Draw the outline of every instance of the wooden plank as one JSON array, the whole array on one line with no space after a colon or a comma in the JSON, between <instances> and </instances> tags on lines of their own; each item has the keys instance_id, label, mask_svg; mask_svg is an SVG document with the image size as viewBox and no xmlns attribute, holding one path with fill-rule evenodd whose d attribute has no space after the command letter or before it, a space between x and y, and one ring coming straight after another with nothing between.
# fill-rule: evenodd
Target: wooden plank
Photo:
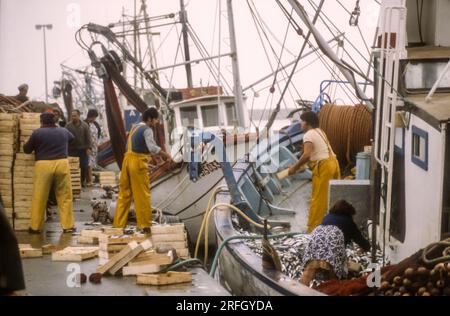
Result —
<instances>
[{"instance_id":1,"label":"wooden plank","mask_svg":"<svg viewBox=\"0 0 450 316\"><path fill-rule=\"evenodd\" d=\"M81 235L82 237L91 238L97 238L97 240L102 233L103 233L102 230L92 229L86 229L81 231Z\"/></svg>"},{"instance_id":2,"label":"wooden plank","mask_svg":"<svg viewBox=\"0 0 450 316\"><path fill-rule=\"evenodd\" d=\"M120 236L124 234L124 230L125 229L121 228L106 227L102 229L103 233L103 234L111 236Z\"/></svg>"},{"instance_id":3,"label":"wooden plank","mask_svg":"<svg viewBox=\"0 0 450 316\"><path fill-rule=\"evenodd\" d=\"M32 161L16 160L15 160L14 164L15 168L20 167L33 167L35 163Z\"/></svg>"},{"instance_id":4,"label":"wooden plank","mask_svg":"<svg viewBox=\"0 0 450 316\"><path fill-rule=\"evenodd\" d=\"M38 249L34 248L30 245L26 244L21 244L23 245L19 245L19 247L20 255L22 259L27 258L34 258L43 257L43 253L42 249Z\"/></svg>"},{"instance_id":5,"label":"wooden plank","mask_svg":"<svg viewBox=\"0 0 450 316\"><path fill-rule=\"evenodd\" d=\"M62 250L60 248L62 247L51 244L47 244L47 245L42 246L42 251L44 255L48 255L53 253L54 252Z\"/></svg>"},{"instance_id":6,"label":"wooden plank","mask_svg":"<svg viewBox=\"0 0 450 316\"><path fill-rule=\"evenodd\" d=\"M164 245L170 246L176 249L180 249L187 248L187 242L185 241L181 242L156 242L154 243L155 247L156 247Z\"/></svg>"},{"instance_id":7,"label":"wooden plank","mask_svg":"<svg viewBox=\"0 0 450 316\"><path fill-rule=\"evenodd\" d=\"M184 233L174 234L158 234L152 235L152 241L155 243L174 242L183 242L187 240L187 236L186 233L182 232Z\"/></svg>"},{"instance_id":8,"label":"wooden plank","mask_svg":"<svg viewBox=\"0 0 450 316\"><path fill-rule=\"evenodd\" d=\"M98 254L98 247L68 247L64 249L53 253L52 254L52 261L67 262L79 262L90 259L95 258Z\"/></svg>"},{"instance_id":9,"label":"wooden plank","mask_svg":"<svg viewBox=\"0 0 450 316\"><path fill-rule=\"evenodd\" d=\"M7 173L11 172L11 169L8 167L0 167L0 173Z\"/></svg>"},{"instance_id":10,"label":"wooden plank","mask_svg":"<svg viewBox=\"0 0 450 316\"><path fill-rule=\"evenodd\" d=\"M27 154L21 153L17 153L16 156L16 160L20 160L33 161L35 160L35 155L33 154Z\"/></svg>"},{"instance_id":11,"label":"wooden plank","mask_svg":"<svg viewBox=\"0 0 450 316\"><path fill-rule=\"evenodd\" d=\"M12 120L17 120L17 114L4 113L0 113L0 120L2 120L3 122L3 120L7 121Z\"/></svg>"},{"instance_id":12,"label":"wooden plank","mask_svg":"<svg viewBox=\"0 0 450 316\"><path fill-rule=\"evenodd\" d=\"M123 267L123 276L131 276L140 274L153 273L158 273L162 271L166 266L154 264L140 264L142 265L127 266Z\"/></svg>"},{"instance_id":13,"label":"wooden plank","mask_svg":"<svg viewBox=\"0 0 450 316\"><path fill-rule=\"evenodd\" d=\"M14 203L15 207L19 209L19 208L23 209L27 209L31 207L32 203L32 199L30 198L29 200L25 201L17 201L17 199Z\"/></svg>"},{"instance_id":14,"label":"wooden plank","mask_svg":"<svg viewBox=\"0 0 450 316\"><path fill-rule=\"evenodd\" d=\"M176 250L178 257L183 258L183 259L188 258L190 257L189 250L188 248L185 248L181 249L176 249Z\"/></svg>"},{"instance_id":15,"label":"wooden plank","mask_svg":"<svg viewBox=\"0 0 450 316\"><path fill-rule=\"evenodd\" d=\"M20 123L20 130L33 130L37 129L41 127L40 122L25 122L23 119Z\"/></svg>"},{"instance_id":16,"label":"wooden plank","mask_svg":"<svg viewBox=\"0 0 450 316\"><path fill-rule=\"evenodd\" d=\"M0 178L0 184L3 185L11 185L12 181L11 178Z\"/></svg>"},{"instance_id":17,"label":"wooden plank","mask_svg":"<svg viewBox=\"0 0 450 316\"><path fill-rule=\"evenodd\" d=\"M117 244L126 244L131 242L132 241L142 242L149 238L148 237L144 235L140 236L129 236L123 237L109 236L105 234L102 234L99 238L99 242L102 243L106 243L110 245Z\"/></svg>"},{"instance_id":18,"label":"wooden plank","mask_svg":"<svg viewBox=\"0 0 450 316\"><path fill-rule=\"evenodd\" d=\"M79 244L83 244L96 245L98 244L98 238L96 237L90 237L82 236L78 236L77 241Z\"/></svg>"},{"instance_id":19,"label":"wooden plank","mask_svg":"<svg viewBox=\"0 0 450 316\"><path fill-rule=\"evenodd\" d=\"M146 240L141 243L127 255L121 258L109 271L110 275L115 275L126 265L138 255L144 251L149 250L152 246L152 244L150 240Z\"/></svg>"},{"instance_id":20,"label":"wooden plank","mask_svg":"<svg viewBox=\"0 0 450 316\"><path fill-rule=\"evenodd\" d=\"M14 211L16 221L17 220L25 220L30 221L31 217L31 212L20 212Z\"/></svg>"},{"instance_id":21,"label":"wooden plank","mask_svg":"<svg viewBox=\"0 0 450 316\"><path fill-rule=\"evenodd\" d=\"M118 252L125 248L128 245L126 244L116 244L118 245L111 244L101 243L99 244L99 248L101 251L110 252L108 253L114 252Z\"/></svg>"},{"instance_id":22,"label":"wooden plank","mask_svg":"<svg viewBox=\"0 0 450 316\"><path fill-rule=\"evenodd\" d=\"M19 231L26 231L29 229L30 225L30 220L28 219L15 219L14 222L14 230Z\"/></svg>"},{"instance_id":23,"label":"wooden plank","mask_svg":"<svg viewBox=\"0 0 450 316\"><path fill-rule=\"evenodd\" d=\"M42 114L38 113L33 113L23 112L25 113L21 113L21 118L26 119L33 119L40 120L40 115Z\"/></svg>"},{"instance_id":24,"label":"wooden plank","mask_svg":"<svg viewBox=\"0 0 450 316\"><path fill-rule=\"evenodd\" d=\"M162 254L156 253L156 252L152 250L142 253L134 259L129 263L129 266L145 264L167 265L169 265L173 263L174 259L173 252L171 251L167 252L169 253Z\"/></svg>"},{"instance_id":25,"label":"wooden plank","mask_svg":"<svg viewBox=\"0 0 450 316\"><path fill-rule=\"evenodd\" d=\"M6 126L0 125L0 132L12 132L16 129L12 126Z\"/></svg>"},{"instance_id":26,"label":"wooden plank","mask_svg":"<svg viewBox=\"0 0 450 316\"><path fill-rule=\"evenodd\" d=\"M137 275L137 285L152 285L156 286L176 284L191 283L192 281L192 273L188 272L170 272L163 274L141 274Z\"/></svg>"},{"instance_id":27,"label":"wooden plank","mask_svg":"<svg viewBox=\"0 0 450 316\"><path fill-rule=\"evenodd\" d=\"M177 234L184 233L185 231L185 225L183 224L174 224L170 225L153 225L151 229L152 235L163 234Z\"/></svg>"},{"instance_id":28,"label":"wooden plank","mask_svg":"<svg viewBox=\"0 0 450 316\"><path fill-rule=\"evenodd\" d=\"M0 180L9 180L10 183L12 183L12 179L13 177L12 172L12 168L11 171L6 173L0 173ZM0 167L1 165L2 161L1 163L0 161Z\"/></svg>"},{"instance_id":29,"label":"wooden plank","mask_svg":"<svg viewBox=\"0 0 450 316\"><path fill-rule=\"evenodd\" d=\"M15 184L14 186L14 190L15 192L19 192L23 190L29 190L33 188L32 183L31 185L29 184Z\"/></svg>"},{"instance_id":30,"label":"wooden plank","mask_svg":"<svg viewBox=\"0 0 450 316\"><path fill-rule=\"evenodd\" d=\"M17 124L17 122L13 120L2 120L2 122L0 124L1 126L6 127L15 127Z\"/></svg>"},{"instance_id":31,"label":"wooden plank","mask_svg":"<svg viewBox=\"0 0 450 316\"><path fill-rule=\"evenodd\" d=\"M107 252L101 251L100 250L98 255L99 259L109 260L108 261L116 254L110 254Z\"/></svg>"},{"instance_id":32,"label":"wooden plank","mask_svg":"<svg viewBox=\"0 0 450 316\"><path fill-rule=\"evenodd\" d=\"M14 182L13 180L14 185L19 184L23 184L32 185L33 183L33 179L32 177L30 178L17 176L15 177L14 178Z\"/></svg>"},{"instance_id":33,"label":"wooden plank","mask_svg":"<svg viewBox=\"0 0 450 316\"><path fill-rule=\"evenodd\" d=\"M14 200L17 202L24 201L32 201L32 197L33 193L32 190L27 190L20 192L16 192L14 196Z\"/></svg>"},{"instance_id":34,"label":"wooden plank","mask_svg":"<svg viewBox=\"0 0 450 316\"><path fill-rule=\"evenodd\" d=\"M9 168L6 170L11 170L8 172L2 172L2 174L9 173L13 172L12 171L12 168L13 164L12 160L10 161L0 161L0 169L1 167L3 171L5 167L6 168Z\"/></svg>"},{"instance_id":35,"label":"wooden plank","mask_svg":"<svg viewBox=\"0 0 450 316\"><path fill-rule=\"evenodd\" d=\"M102 265L97 268L97 273L105 274L106 273L117 263L123 258L130 254L133 250L137 248L139 245L136 241L132 241L123 249L118 253L112 257L109 261Z\"/></svg>"}]
</instances>

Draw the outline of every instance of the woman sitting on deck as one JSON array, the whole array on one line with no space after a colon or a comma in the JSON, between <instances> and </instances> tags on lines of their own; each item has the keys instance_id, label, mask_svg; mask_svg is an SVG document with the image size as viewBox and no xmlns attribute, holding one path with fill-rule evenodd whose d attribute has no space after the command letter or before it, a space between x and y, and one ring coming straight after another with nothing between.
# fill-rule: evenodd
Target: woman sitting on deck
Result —
<instances>
[{"instance_id":1,"label":"woman sitting on deck","mask_svg":"<svg viewBox=\"0 0 450 316\"><path fill-rule=\"evenodd\" d=\"M370 250L370 243L364 238L353 219L356 212L353 206L344 200L340 200L333 205L328 214L320 225L313 231L310 242L306 248L303 259L304 271L300 282L305 285L309 286L310 282L315 278L317 272L325 272L325 279L341 279L347 277L347 266L346 245L353 241L357 243L364 251Z\"/></svg>"}]
</instances>

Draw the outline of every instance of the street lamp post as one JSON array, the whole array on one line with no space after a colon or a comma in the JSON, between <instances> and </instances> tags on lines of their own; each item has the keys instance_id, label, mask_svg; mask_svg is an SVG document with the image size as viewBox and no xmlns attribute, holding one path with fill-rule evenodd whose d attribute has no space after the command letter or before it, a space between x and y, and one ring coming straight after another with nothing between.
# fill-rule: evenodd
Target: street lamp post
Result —
<instances>
[{"instance_id":1,"label":"street lamp post","mask_svg":"<svg viewBox=\"0 0 450 316\"><path fill-rule=\"evenodd\" d=\"M46 34L46 30L52 30L53 26L52 24L39 24L34 27L38 30L38 31L42 29L43 31L44 50L44 54L45 74L45 98L47 105L48 103L48 83L47 64L47 53Z\"/></svg>"}]
</instances>

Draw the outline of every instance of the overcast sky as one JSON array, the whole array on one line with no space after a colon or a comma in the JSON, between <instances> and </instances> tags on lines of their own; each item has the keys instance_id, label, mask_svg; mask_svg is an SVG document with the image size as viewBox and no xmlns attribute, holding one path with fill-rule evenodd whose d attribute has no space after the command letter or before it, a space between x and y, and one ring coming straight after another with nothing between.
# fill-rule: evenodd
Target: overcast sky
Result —
<instances>
[{"instance_id":1,"label":"overcast sky","mask_svg":"<svg viewBox=\"0 0 450 316\"><path fill-rule=\"evenodd\" d=\"M30 96L35 99L44 99L44 72L42 31L35 31L35 24L52 23L54 29L47 34L48 53L49 91L53 86L53 82L61 77L61 63L74 67L80 67L89 64L89 60L74 40L74 34L80 25L91 22L105 24L120 20L123 7L127 14L133 14L134 0L0 0L0 94L16 95L18 85L25 82L30 84ZM243 0L234 0L234 7L242 82L243 86L247 86L270 72L271 69L255 28L247 2ZM207 48L214 54L219 53L218 29L217 0L186 0L190 22ZM277 54L281 54L281 48L288 21L273 0L253 0L259 13L272 33L268 35L272 41ZM319 65L306 68L295 79L295 87L303 99L312 99L317 96L320 82L325 79L330 79L329 71ZM349 15L335 1L327 0L324 9L330 18L355 44L366 56L368 55L357 29L349 26ZM360 19L361 30L368 43L372 42L378 15L378 5L372 0L361 1L362 15ZM149 14L152 16L179 11L179 0L148 0ZM178 36L174 30L172 35L159 52L158 57L159 67L172 63ZM281 58L284 63L295 58L303 42L300 37L295 37L291 28ZM215 84L215 80L199 66L194 66L194 80L196 85ZM221 54L228 50L228 31L226 21L226 1L222 0L223 20ZM187 84L182 68L174 74L172 84L178 88L182 88ZM267 102L264 96L268 89L273 78L260 85L261 95L256 102L261 107ZM350 11L354 8L356 0L340 0ZM324 32L324 36L327 40L332 37L323 23L318 27ZM225 73L229 71L229 61L224 59L221 66ZM314 55L300 64L301 68L318 57ZM366 69L359 55L353 53L353 58ZM314 13L306 1L301 1L310 13ZM161 37L154 40L159 44L166 30L161 30ZM192 42L193 58L199 57ZM277 67L273 54L271 57L272 67ZM166 71L162 76L168 78L172 72ZM276 44L275 37L281 42ZM248 96L253 97L253 93L249 92ZM168 82L162 81L167 86Z\"/></svg>"}]
</instances>

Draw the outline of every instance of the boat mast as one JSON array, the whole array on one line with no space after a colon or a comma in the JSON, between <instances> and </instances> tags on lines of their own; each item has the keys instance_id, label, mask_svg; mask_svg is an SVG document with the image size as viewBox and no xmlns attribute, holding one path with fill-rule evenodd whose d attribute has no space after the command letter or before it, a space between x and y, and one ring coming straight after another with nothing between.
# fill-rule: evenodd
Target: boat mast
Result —
<instances>
[{"instance_id":1,"label":"boat mast","mask_svg":"<svg viewBox=\"0 0 450 316\"><path fill-rule=\"evenodd\" d=\"M137 14L137 0L134 0L134 12L133 29L134 49L134 56L137 61L138 59L140 63L142 62L138 57L138 50L137 46L138 42L138 33ZM138 69L136 65L134 67L134 88L136 89L137 87Z\"/></svg>"},{"instance_id":2,"label":"boat mast","mask_svg":"<svg viewBox=\"0 0 450 316\"><path fill-rule=\"evenodd\" d=\"M182 31L184 48L186 65L185 66L186 71L188 88L193 88L193 81L192 70L190 61L191 57L190 58L189 41L187 25L188 18L187 17L187 13L184 0L180 0L180 21L182 25Z\"/></svg>"},{"instance_id":3,"label":"boat mast","mask_svg":"<svg viewBox=\"0 0 450 316\"><path fill-rule=\"evenodd\" d=\"M150 60L150 65L151 69L154 69L158 67L157 65L156 54L154 49L153 36L151 32L150 18L147 11L147 7L146 0L142 0L142 5L141 9L143 12L145 24L147 40L147 44L149 52ZM156 80L159 80L159 76L158 72L154 72L154 76Z\"/></svg>"},{"instance_id":4,"label":"boat mast","mask_svg":"<svg viewBox=\"0 0 450 316\"><path fill-rule=\"evenodd\" d=\"M241 82L240 77L240 73L238 60L237 47L235 28L233 10L232 4L232 0L227 0L228 19L230 40L231 54L233 74L235 102L235 106L237 119L239 126L246 127L243 103L243 91Z\"/></svg>"}]
</instances>

